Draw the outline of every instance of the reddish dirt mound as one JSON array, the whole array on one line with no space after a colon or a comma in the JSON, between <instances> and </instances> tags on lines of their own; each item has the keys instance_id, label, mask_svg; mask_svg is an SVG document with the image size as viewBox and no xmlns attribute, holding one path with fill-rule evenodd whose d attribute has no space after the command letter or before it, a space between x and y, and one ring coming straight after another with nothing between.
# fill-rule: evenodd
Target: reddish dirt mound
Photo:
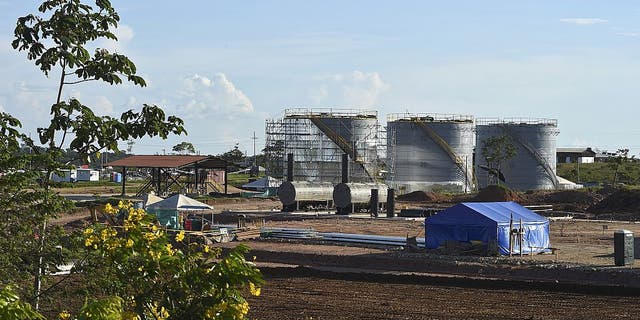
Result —
<instances>
[{"instance_id":1,"label":"reddish dirt mound","mask_svg":"<svg viewBox=\"0 0 640 320\"><path fill-rule=\"evenodd\" d=\"M492 185L481 189L478 193L472 200L478 202L494 202L511 201L520 202L523 200L517 192L511 190L504 187Z\"/></svg>"},{"instance_id":2,"label":"reddish dirt mound","mask_svg":"<svg viewBox=\"0 0 640 320\"><path fill-rule=\"evenodd\" d=\"M640 214L640 190L635 190L621 189L614 192L597 203L588 208L588 212L598 213L631 213Z\"/></svg>"},{"instance_id":3,"label":"reddish dirt mound","mask_svg":"<svg viewBox=\"0 0 640 320\"><path fill-rule=\"evenodd\" d=\"M551 203L570 203L581 204L589 206L593 205L597 203L603 199L603 196L597 193L585 191L571 190L565 190L563 191L554 192L546 194L543 201Z\"/></svg>"},{"instance_id":4,"label":"reddish dirt mound","mask_svg":"<svg viewBox=\"0 0 640 320\"><path fill-rule=\"evenodd\" d=\"M423 202L439 202L443 201L443 197L433 192L417 191L397 196L397 200L400 201Z\"/></svg>"}]
</instances>

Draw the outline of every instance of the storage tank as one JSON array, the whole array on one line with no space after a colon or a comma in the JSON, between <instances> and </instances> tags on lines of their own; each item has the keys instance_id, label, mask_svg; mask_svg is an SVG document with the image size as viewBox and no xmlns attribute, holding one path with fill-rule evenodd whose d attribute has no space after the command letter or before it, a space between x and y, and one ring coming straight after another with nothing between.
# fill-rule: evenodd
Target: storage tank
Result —
<instances>
[{"instance_id":1,"label":"storage tank","mask_svg":"<svg viewBox=\"0 0 640 320\"><path fill-rule=\"evenodd\" d=\"M476 174L480 188L497 182L515 190L535 190L556 189L559 185L556 173L556 143L559 132L556 119L494 119L483 118L477 120L476 133ZM482 151L487 139L501 136L508 137L507 141L514 147L515 156L499 165L504 181L499 180L499 174L492 174L497 164L491 160L489 164Z\"/></svg>"},{"instance_id":2,"label":"storage tank","mask_svg":"<svg viewBox=\"0 0 640 320\"><path fill-rule=\"evenodd\" d=\"M315 183L303 181L292 181L294 182L285 181L279 186L277 194L283 206L283 211L288 212L304 209L308 209L321 207L328 208L332 207L333 193L333 183Z\"/></svg>"},{"instance_id":3,"label":"storage tank","mask_svg":"<svg viewBox=\"0 0 640 320\"><path fill-rule=\"evenodd\" d=\"M346 214L361 209L368 209L371 195L371 189L378 189L378 195L379 203L386 203L388 187L384 184L378 183L338 183L333 189L333 201L338 213Z\"/></svg>"},{"instance_id":4,"label":"storage tank","mask_svg":"<svg viewBox=\"0 0 640 320\"><path fill-rule=\"evenodd\" d=\"M328 182L337 183L341 182L341 154L349 154L349 163L350 181L359 182L371 182L377 174L377 163L378 131L377 112L373 111L326 110L320 109L287 109L280 128L283 141L283 154L293 153L295 161L294 166L295 180L319 182Z\"/></svg>"},{"instance_id":5,"label":"storage tank","mask_svg":"<svg viewBox=\"0 0 640 320\"><path fill-rule=\"evenodd\" d=\"M473 116L467 115L428 114L390 114L387 118L387 166L389 173L386 183L400 194L421 190L431 190L437 187L449 191L464 192L473 190L475 186L475 179L473 171L474 125Z\"/></svg>"}]
</instances>

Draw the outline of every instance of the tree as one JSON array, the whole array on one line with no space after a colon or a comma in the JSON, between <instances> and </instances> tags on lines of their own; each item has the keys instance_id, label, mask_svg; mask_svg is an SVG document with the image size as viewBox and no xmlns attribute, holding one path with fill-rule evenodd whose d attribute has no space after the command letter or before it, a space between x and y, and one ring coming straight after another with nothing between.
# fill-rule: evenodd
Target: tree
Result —
<instances>
[{"instance_id":1,"label":"tree","mask_svg":"<svg viewBox=\"0 0 640 320\"><path fill-rule=\"evenodd\" d=\"M488 171L489 175L498 185L500 180L504 182L507 181L502 172L502 168L504 163L516 155L516 149L511 139L508 135L505 134L489 137L482 142L481 153L488 167L480 167Z\"/></svg>"},{"instance_id":2,"label":"tree","mask_svg":"<svg viewBox=\"0 0 640 320\"><path fill-rule=\"evenodd\" d=\"M120 222L118 226L106 226L97 224L84 230L83 235L83 244L91 258L86 260L87 264L80 266L94 282L95 287L91 289L103 296L121 299L119 313L136 315L142 319L242 319L248 311L248 305L241 292L245 289L254 295L259 295L263 281L260 273L253 263L246 261L244 256L248 251L247 246L239 246L222 258L220 248L214 249L194 241L182 231L170 236L158 227L154 217L148 215L141 209L134 209L130 202L120 202L117 207L107 206L104 211Z\"/></svg>"},{"instance_id":3,"label":"tree","mask_svg":"<svg viewBox=\"0 0 640 320\"><path fill-rule=\"evenodd\" d=\"M121 221L117 226L97 224L83 230L79 244L85 248L87 257L78 262L77 268L84 271L90 281L89 288L98 297L89 297L74 317L70 311L64 309L59 315L59 319L243 319L250 308L242 295L244 290L253 295L260 295L260 286L264 283L260 273L253 263L245 260L244 256L248 251L247 246L238 246L222 258L220 248L214 249L194 241L182 231L170 236L157 226L154 218L141 209L133 208L131 202L121 202L116 206L106 205L105 211L111 219ZM23 303L9 286L0 291L0 315L5 315L1 319L45 319L40 314L31 309L30 305Z\"/></svg>"},{"instance_id":4,"label":"tree","mask_svg":"<svg viewBox=\"0 0 640 320\"><path fill-rule=\"evenodd\" d=\"M196 153L196 150L192 143L188 142L182 142L172 147L172 151L180 153L185 154L189 153L190 154Z\"/></svg>"},{"instance_id":5,"label":"tree","mask_svg":"<svg viewBox=\"0 0 640 320\"><path fill-rule=\"evenodd\" d=\"M119 17L108 0L96 0L96 9L77 0L49 0L42 3L38 8L39 14L31 14L18 18L12 43L13 48L27 53L27 59L34 61L47 78L54 70L60 71L57 87L51 108L51 120L48 126L38 129L39 141L45 147L40 147L24 135L19 133L20 121L6 113L0 114L2 156L0 170L4 174L0 178L0 210L3 217L0 221L0 243L5 249L0 260L0 271L4 279L17 279L31 273L35 278L34 293L31 300L37 310L41 275L43 270L54 263L50 258L60 230L47 226L47 220L69 208L69 203L49 189L51 173L65 166L62 147L66 146L85 161L103 150L119 152L118 141L141 138L145 136L166 138L170 134L185 134L182 120L174 116L166 116L162 109L154 105L143 105L140 112L126 111L118 118L96 115L90 107L73 98L64 101L63 93L66 86L92 81L101 81L111 84L120 84L124 80L140 86L145 86L144 80L136 74L136 67L126 56L98 49L92 54L85 47L93 41L106 38L117 40L111 29L117 26ZM28 154L16 154L16 147L24 142L33 152ZM31 170L26 170L28 163Z\"/></svg>"},{"instance_id":6,"label":"tree","mask_svg":"<svg viewBox=\"0 0 640 320\"><path fill-rule=\"evenodd\" d=\"M615 155L609 159L610 164L614 170L614 176L613 174L612 184L615 185L618 181L618 176L622 173L624 173L624 168L626 164L635 160L635 156L629 157L629 148L622 148L617 150Z\"/></svg>"},{"instance_id":7,"label":"tree","mask_svg":"<svg viewBox=\"0 0 640 320\"><path fill-rule=\"evenodd\" d=\"M239 149L239 145L240 144L236 143L233 148L233 149L224 153L219 155L219 157L229 162L233 163L237 163L242 162L245 158L244 154Z\"/></svg>"},{"instance_id":8,"label":"tree","mask_svg":"<svg viewBox=\"0 0 640 320\"><path fill-rule=\"evenodd\" d=\"M41 155L40 169L46 172L41 185L44 190L41 199L44 206L54 205L37 213L35 222L42 224L39 235L38 262L35 274L35 307L38 308L40 280L47 229L46 220L60 209L59 202L49 191L49 180L52 173L65 165L61 162L63 146L68 142L70 149L78 153L81 158L88 162L89 157L103 150L119 151L117 142L131 138L139 138L145 136L159 136L165 139L169 133L180 134L185 132L182 120L173 116L166 118L164 112L157 106L144 105L141 112L127 111L118 119L94 114L91 108L81 103L78 99L72 98L66 101L62 99L64 86L91 81L102 81L112 84L121 84L123 78L137 85L145 86L144 80L136 74L136 67L126 56L109 52L104 49L98 49L92 54L85 48L87 44L100 38L117 39L110 29L117 26L119 17L108 0L96 0L97 11L77 0L53 0L43 2L38 9L41 15L29 14L18 19L12 43L14 49L27 52L27 58L35 63L47 77L53 69L59 69L60 74L55 102L51 107L52 118L48 127L38 128L39 142L47 147Z\"/></svg>"}]
</instances>

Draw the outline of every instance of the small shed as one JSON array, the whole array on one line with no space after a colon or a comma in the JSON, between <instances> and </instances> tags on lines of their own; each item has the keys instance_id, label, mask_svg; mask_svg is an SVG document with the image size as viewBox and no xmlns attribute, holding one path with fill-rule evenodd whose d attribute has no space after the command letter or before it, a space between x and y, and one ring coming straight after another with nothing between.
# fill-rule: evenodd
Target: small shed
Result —
<instances>
[{"instance_id":1,"label":"small shed","mask_svg":"<svg viewBox=\"0 0 640 320\"><path fill-rule=\"evenodd\" d=\"M85 168L78 168L76 171L76 180L79 181L99 181L99 177L100 173L99 171Z\"/></svg>"},{"instance_id":2,"label":"small shed","mask_svg":"<svg viewBox=\"0 0 640 320\"><path fill-rule=\"evenodd\" d=\"M505 255L510 254L510 237L512 241L511 253L516 254L521 252L526 254L533 253L538 253L548 250L550 245L549 238L549 223L548 219L514 202L469 202L456 205L425 219L426 247L430 249L436 249L444 245L448 241L466 242L479 241L486 245L496 244L500 254ZM522 236L522 252L518 241L519 232Z\"/></svg>"},{"instance_id":3,"label":"small shed","mask_svg":"<svg viewBox=\"0 0 640 320\"><path fill-rule=\"evenodd\" d=\"M181 194L177 194L166 199L145 206L146 212L156 215L161 225L171 229L179 229L181 225L181 219L180 214L183 212L191 212L198 211L211 210L214 208L209 205L188 197Z\"/></svg>"}]
</instances>

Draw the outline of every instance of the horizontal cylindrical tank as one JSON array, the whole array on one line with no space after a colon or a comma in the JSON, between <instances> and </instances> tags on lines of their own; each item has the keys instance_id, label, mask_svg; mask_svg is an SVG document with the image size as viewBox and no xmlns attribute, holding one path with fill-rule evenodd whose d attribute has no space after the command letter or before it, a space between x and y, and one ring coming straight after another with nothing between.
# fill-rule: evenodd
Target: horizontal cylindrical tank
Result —
<instances>
[{"instance_id":1,"label":"horizontal cylindrical tank","mask_svg":"<svg viewBox=\"0 0 640 320\"><path fill-rule=\"evenodd\" d=\"M355 204L369 204L371 193L371 189L378 189L378 197L381 204L386 202L388 188L385 184L373 183L339 183L333 189L333 197L334 205L338 208L344 208L349 207Z\"/></svg>"},{"instance_id":2,"label":"horizontal cylindrical tank","mask_svg":"<svg viewBox=\"0 0 640 320\"><path fill-rule=\"evenodd\" d=\"M427 114L408 114L390 114L387 118L387 167L390 173L387 177L387 184L394 188L398 193L407 193L420 190L433 190L436 186L445 190L462 192L474 190L475 185L473 171L474 126L473 116L467 115Z\"/></svg>"},{"instance_id":3,"label":"horizontal cylindrical tank","mask_svg":"<svg viewBox=\"0 0 640 320\"><path fill-rule=\"evenodd\" d=\"M553 119L478 119L476 130L476 171L479 187L484 187L491 184L499 183L515 190L533 190L556 189L559 183L556 174L556 143L558 132L557 121ZM506 143L512 145L515 152L514 156L504 161L489 159L483 151L487 142L496 137L506 137Z\"/></svg>"},{"instance_id":4,"label":"horizontal cylindrical tank","mask_svg":"<svg viewBox=\"0 0 640 320\"><path fill-rule=\"evenodd\" d=\"M291 182L285 181L280 186L277 193L280 200L284 206L289 206L295 204L296 202L313 201L321 202L322 201L332 201L333 183L314 183L303 181L295 181Z\"/></svg>"}]
</instances>

